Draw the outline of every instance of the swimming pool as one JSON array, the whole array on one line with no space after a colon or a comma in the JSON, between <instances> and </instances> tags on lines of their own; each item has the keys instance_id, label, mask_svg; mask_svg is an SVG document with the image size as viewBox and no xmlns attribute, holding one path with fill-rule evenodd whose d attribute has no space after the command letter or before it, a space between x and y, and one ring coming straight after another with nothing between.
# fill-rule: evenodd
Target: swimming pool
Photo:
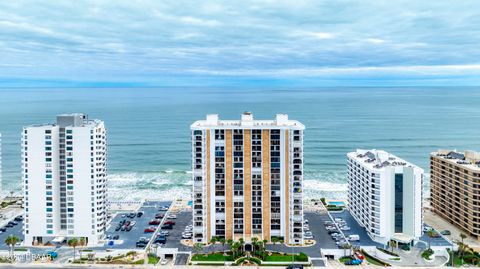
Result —
<instances>
[{"instance_id":1,"label":"swimming pool","mask_svg":"<svg viewBox=\"0 0 480 269\"><path fill-rule=\"evenodd\" d=\"M345 203L341 201L329 201L328 200L327 205L334 205L338 207L344 207L345 205Z\"/></svg>"}]
</instances>

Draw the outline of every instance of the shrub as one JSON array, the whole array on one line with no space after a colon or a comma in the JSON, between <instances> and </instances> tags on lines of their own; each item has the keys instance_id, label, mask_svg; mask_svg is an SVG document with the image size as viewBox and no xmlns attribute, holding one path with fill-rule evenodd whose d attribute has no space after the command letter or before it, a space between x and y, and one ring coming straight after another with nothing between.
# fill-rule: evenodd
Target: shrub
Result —
<instances>
[{"instance_id":1,"label":"shrub","mask_svg":"<svg viewBox=\"0 0 480 269\"><path fill-rule=\"evenodd\" d=\"M388 250L378 247L377 246L377 250L381 251L387 254L392 256L399 257L399 255Z\"/></svg>"},{"instance_id":2,"label":"shrub","mask_svg":"<svg viewBox=\"0 0 480 269\"><path fill-rule=\"evenodd\" d=\"M435 253L434 252L433 250L429 248L422 252L421 256L425 259L427 260L431 260L431 256Z\"/></svg>"}]
</instances>

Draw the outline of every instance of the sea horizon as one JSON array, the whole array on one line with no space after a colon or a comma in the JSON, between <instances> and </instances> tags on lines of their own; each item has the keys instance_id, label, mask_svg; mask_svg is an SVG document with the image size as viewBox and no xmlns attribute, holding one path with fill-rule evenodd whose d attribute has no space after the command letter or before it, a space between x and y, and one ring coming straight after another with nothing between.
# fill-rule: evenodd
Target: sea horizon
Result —
<instances>
[{"instance_id":1,"label":"sea horizon","mask_svg":"<svg viewBox=\"0 0 480 269\"><path fill-rule=\"evenodd\" d=\"M191 185L190 170L190 124L211 114L218 114L221 119L239 119L242 112L251 111L256 119L271 119L278 113L287 113L291 119L298 120L305 124L305 198L345 198L347 189L346 170L346 154L358 148L371 149L384 149L423 168L427 177L424 183L425 194L428 195L428 158L430 152L442 148L463 150L467 149L480 150L480 142L475 124L480 118L480 112L476 107L480 98L478 87L406 87L401 90L397 88L369 87L369 91L359 91L364 87L288 88L276 89L260 87L216 88L207 87L195 88L161 87L157 88L97 88L89 90L82 88L46 88L0 89L0 132L2 136L2 154L3 170L2 191L4 195L14 191L19 194L21 189L20 134L23 126L34 124L54 122L57 114L79 112L105 121L108 132L108 166L109 196L111 200L122 199L138 200L144 198L167 200L173 197L189 198Z\"/></svg>"}]
</instances>

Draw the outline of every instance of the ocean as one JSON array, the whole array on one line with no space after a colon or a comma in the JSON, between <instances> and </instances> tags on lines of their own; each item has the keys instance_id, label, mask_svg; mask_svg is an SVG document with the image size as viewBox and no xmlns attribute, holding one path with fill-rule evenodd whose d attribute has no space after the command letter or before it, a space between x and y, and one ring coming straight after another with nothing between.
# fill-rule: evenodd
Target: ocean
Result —
<instances>
[{"instance_id":1,"label":"ocean","mask_svg":"<svg viewBox=\"0 0 480 269\"><path fill-rule=\"evenodd\" d=\"M480 87L386 88L256 88L236 87L214 88L173 88L56 88L0 89L0 132L2 136L2 191L4 195L12 191L19 194L21 189L20 134L24 125L54 122L57 114L79 112L88 114L90 118L96 118L104 120L108 129L108 148L109 198L113 200L136 200L144 198L167 200L177 197L189 198L191 185L190 171L190 124L199 119L204 119L207 114L215 113L224 119L239 119L241 112L251 111L256 119L271 119L278 113L287 113L291 119L296 119L305 124L305 197L310 198L330 197L343 199L346 195L346 153L357 148L373 148L386 150L424 168L428 178L429 153L440 148L480 150ZM428 179L424 187L428 196Z\"/></svg>"}]
</instances>

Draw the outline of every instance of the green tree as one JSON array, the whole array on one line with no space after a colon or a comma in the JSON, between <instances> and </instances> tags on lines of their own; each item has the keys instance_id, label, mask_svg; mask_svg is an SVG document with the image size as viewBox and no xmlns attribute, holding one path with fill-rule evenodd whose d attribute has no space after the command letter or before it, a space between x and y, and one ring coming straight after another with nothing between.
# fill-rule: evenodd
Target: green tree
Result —
<instances>
[{"instance_id":1,"label":"green tree","mask_svg":"<svg viewBox=\"0 0 480 269\"><path fill-rule=\"evenodd\" d=\"M226 242L225 238L221 237L223 238L220 238L219 240L222 245L222 251L225 252L225 246Z\"/></svg>"},{"instance_id":2,"label":"green tree","mask_svg":"<svg viewBox=\"0 0 480 269\"><path fill-rule=\"evenodd\" d=\"M86 246L86 241L85 237L81 237L79 240L79 246L84 247ZM80 260L81 258L82 260L82 249L79 249Z\"/></svg>"},{"instance_id":3,"label":"green tree","mask_svg":"<svg viewBox=\"0 0 480 269\"><path fill-rule=\"evenodd\" d=\"M279 241L278 237L272 237L271 240L274 245L279 242Z\"/></svg>"},{"instance_id":4,"label":"green tree","mask_svg":"<svg viewBox=\"0 0 480 269\"><path fill-rule=\"evenodd\" d=\"M201 252L203 249L203 244L199 243L196 243L194 246L194 250L196 254L197 252L197 254Z\"/></svg>"},{"instance_id":5,"label":"green tree","mask_svg":"<svg viewBox=\"0 0 480 269\"><path fill-rule=\"evenodd\" d=\"M10 246L10 253L12 259L13 257L14 250L16 243L18 243L20 241L19 238L13 235L9 235L5 240L5 244L9 246Z\"/></svg>"},{"instance_id":6,"label":"green tree","mask_svg":"<svg viewBox=\"0 0 480 269\"><path fill-rule=\"evenodd\" d=\"M211 244L213 245L217 243L217 238L216 237L212 237L210 241Z\"/></svg>"},{"instance_id":7,"label":"green tree","mask_svg":"<svg viewBox=\"0 0 480 269\"><path fill-rule=\"evenodd\" d=\"M252 241L253 252L255 253L256 249L257 249L258 239L257 237L253 237L251 241Z\"/></svg>"},{"instance_id":8,"label":"green tree","mask_svg":"<svg viewBox=\"0 0 480 269\"><path fill-rule=\"evenodd\" d=\"M76 248L79 244L79 242L77 238L71 238L73 239L68 240L67 244L69 245L67 246L73 247L73 261L75 261L76 254L75 251L76 253Z\"/></svg>"},{"instance_id":9,"label":"green tree","mask_svg":"<svg viewBox=\"0 0 480 269\"><path fill-rule=\"evenodd\" d=\"M428 243L428 248L431 249L431 241L432 239L436 234L435 230L431 229L430 228L427 232L428 238L429 238Z\"/></svg>"}]
</instances>

